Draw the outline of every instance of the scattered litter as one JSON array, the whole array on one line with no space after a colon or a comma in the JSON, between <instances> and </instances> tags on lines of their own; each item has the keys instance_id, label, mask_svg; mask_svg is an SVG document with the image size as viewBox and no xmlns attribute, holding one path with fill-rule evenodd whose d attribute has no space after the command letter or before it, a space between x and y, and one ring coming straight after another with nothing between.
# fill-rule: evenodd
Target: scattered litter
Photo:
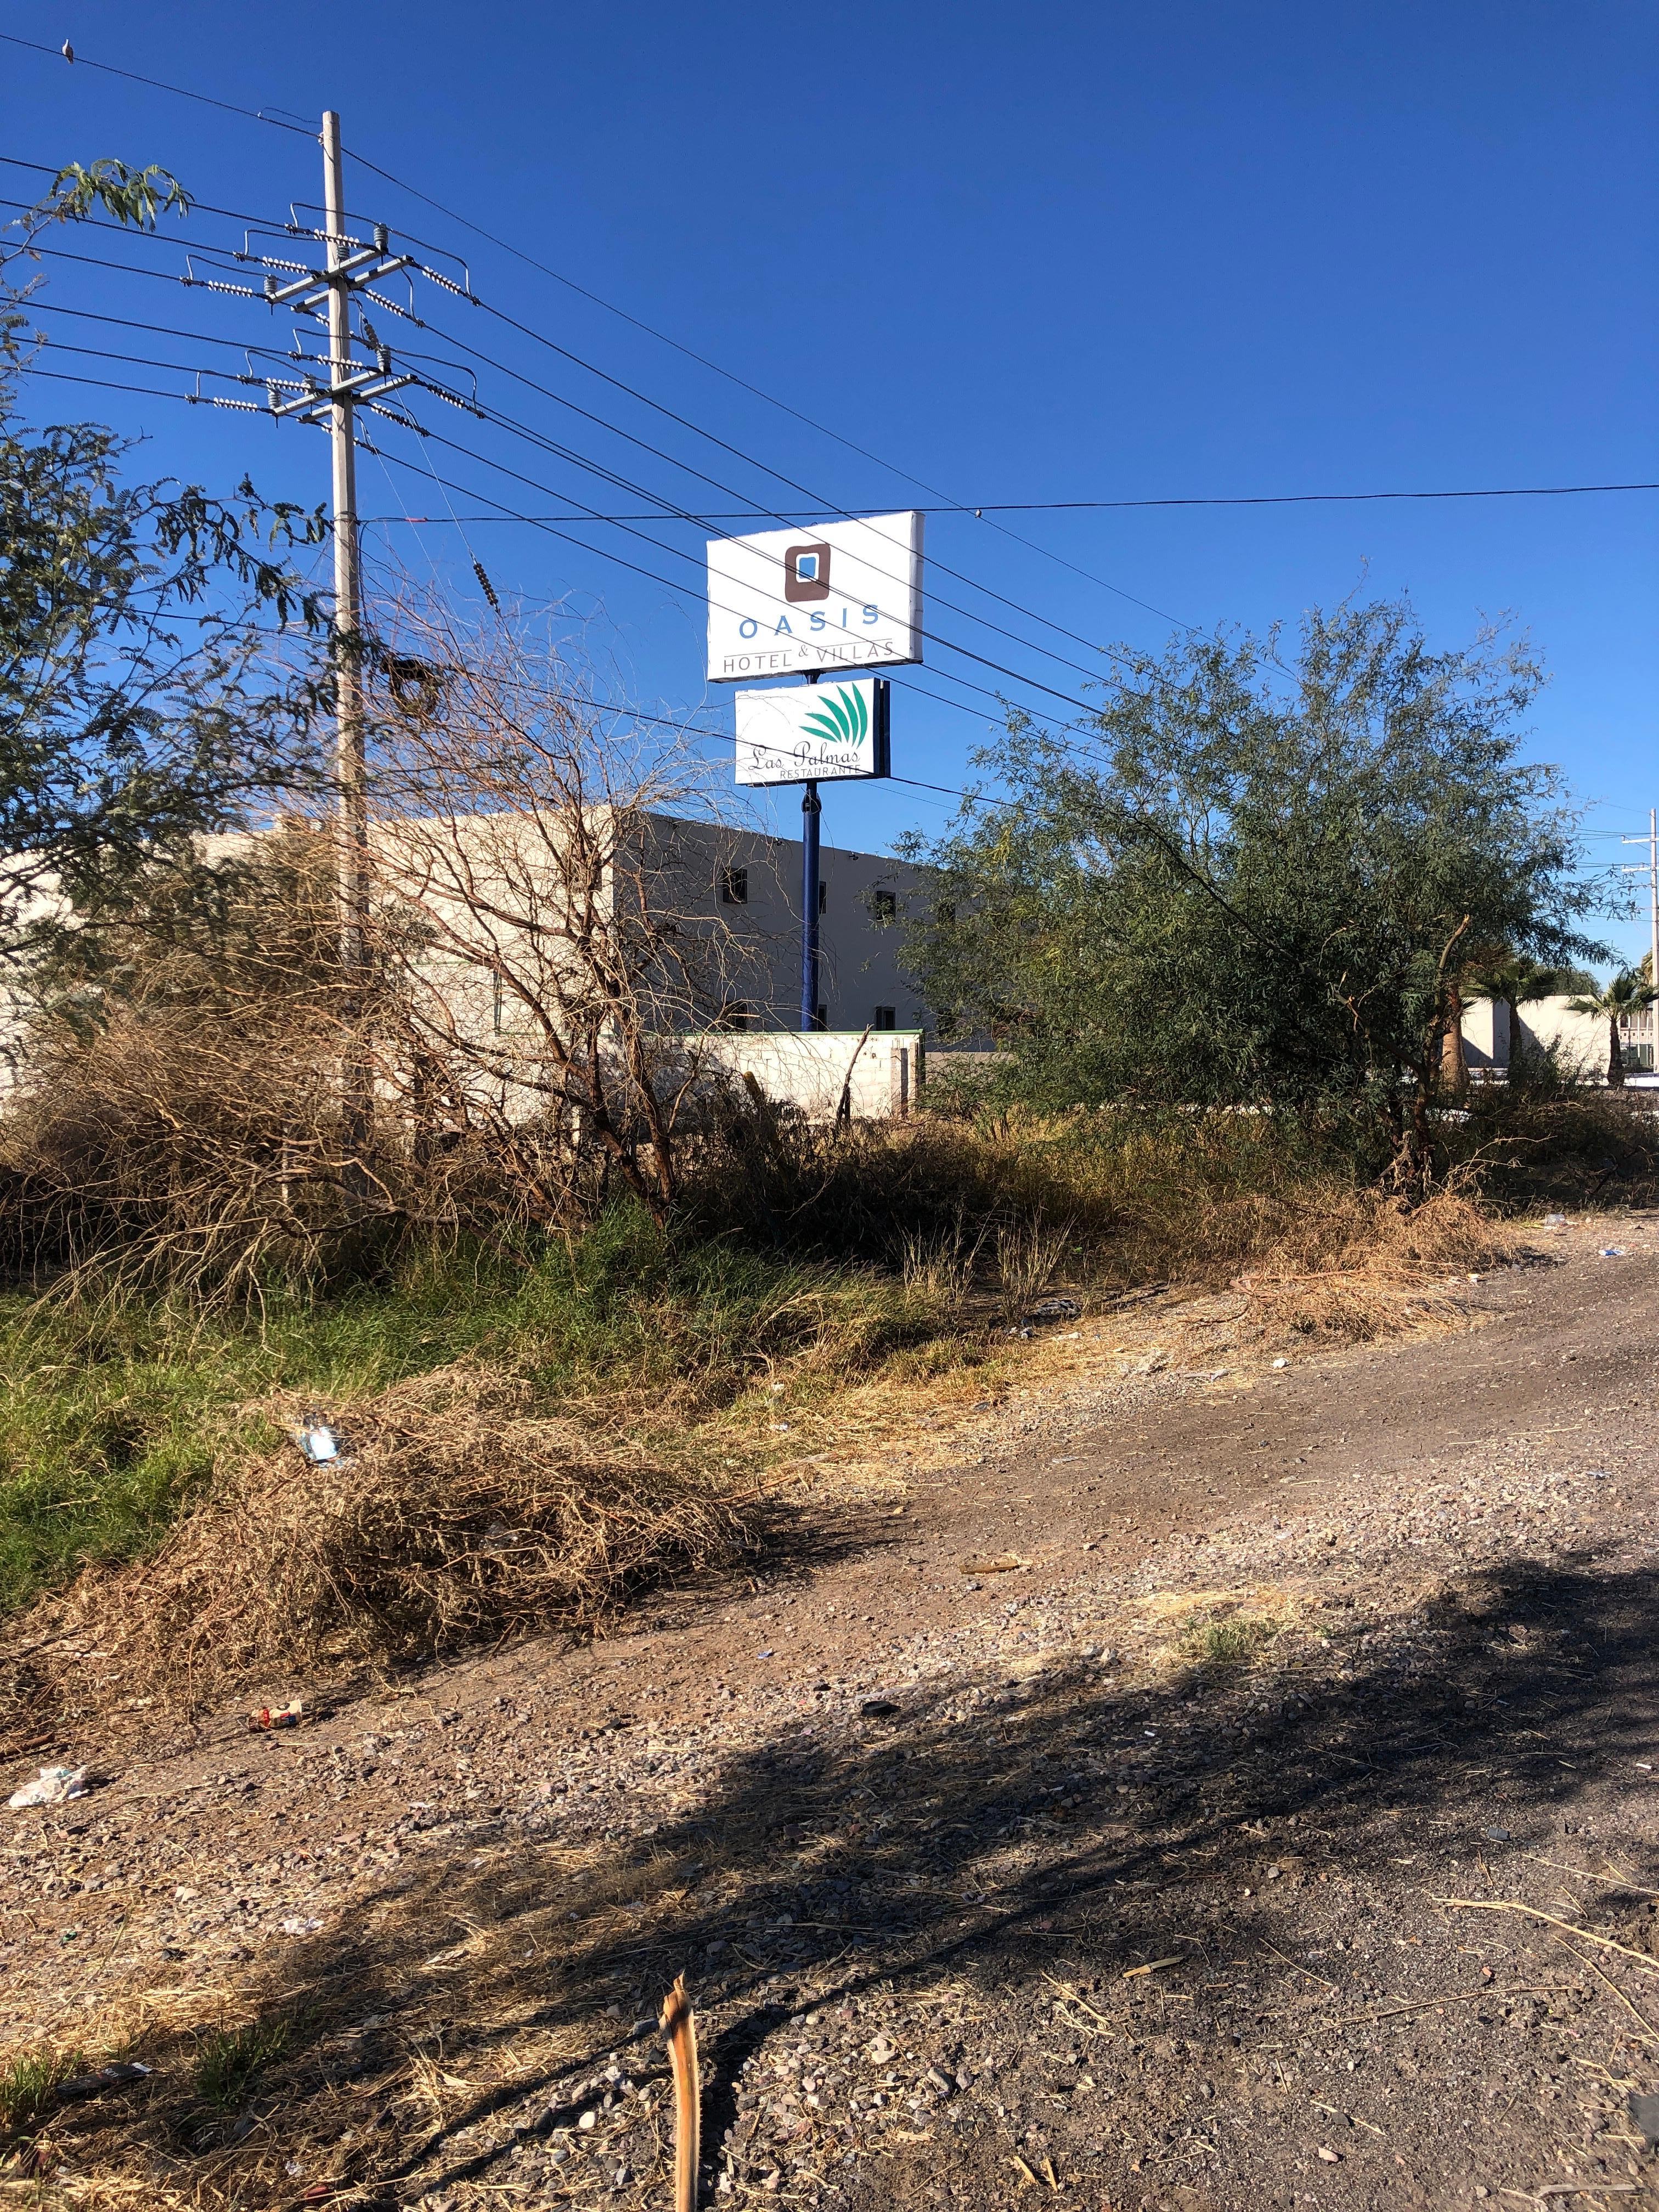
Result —
<instances>
[{"instance_id":1,"label":"scattered litter","mask_svg":"<svg viewBox=\"0 0 1659 2212\"><path fill-rule=\"evenodd\" d=\"M88 1768L55 1765L40 1768L37 1779L16 1790L8 1800L9 1808L19 1809L59 1803L87 1796Z\"/></svg>"},{"instance_id":2,"label":"scattered litter","mask_svg":"<svg viewBox=\"0 0 1659 2212\"><path fill-rule=\"evenodd\" d=\"M900 1711L899 1705L890 1701L880 1698L866 1699L860 1706L860 1717L874 1718L889 1718L896 1717Z\"/></svg>"},{"instance_id":3,"label":"scattered litter","mask_svg":"<svg viewBox=\"0 0 1659 2212\"><path fill-rule=\"evenodd\" d=\"M1053 1296L1040 1300L1029 1309L1025 1317L1028 1322L1036 1322L1080 1319L1083 1310L1079 1301L1066 1296Z\"/></svg>"},{"instance_id":4,"label":"scattered litter","mask_svg":"<svg viewBox=\"0 0 1659 2212\"><path fill-rule=\"evenodd\" d=\"M782 1421L775 1421L769 1424L771 1432L775 1433L787 1433L792 1426L789 1423Z\"/></svg>"},{"instance_id":5,"label":"scattered litter","mask_svg":"<svg viewBox=\"0 0 1659 2212\"><path fill-rule=\"evenodd\" d=\"M1129 1969L1125 1971L1122 1978L1127 1979L1146 1976L1174 1965L1183 1963L1183 1954L1173 1954Z\"/></svg>"},{"instance_id":6,"label":"scattered litter","mask_svg":"<svg viewBox=\"0 0 1659 2212\"><path fill-rule=\"evenodd\" d=\"M1560 1228L1567 1226L1567 1217L1563 1213L1557 1212L1547 1213L1543 1219L1543 1225L1551 1228Z\"/></svg>"},{"instance_id":7,"label":"scattered litter","mask_svg":"<svg viewBox=\"0 0 1659 2212\"><path fill-rule=\"evenodd\" d=\"M294 1439L307 1461L315 1466L336 1462L343 1456L340 1438L334 1425L318 1413L304 1417L293 1430Z\"/></svg>"},{"instance_id":8,"label":"scattered litter","mask_svg":"<svg viewBox=\"0 0 1659 2212\"><path fill-rule=\"evenodd\" d=\"M1659 2147L1659 2093L1650 2092L1632 2093L1628 2099L1628 2109L1632 2121L1650 2148Z\"/></svg>"},{"instance_id":9,"label":"scattered litter","mask_svg":"<svg viewBox=\"0 0 1659 2212\"><path fill-rule=\"evenodd\" d=\"M1321 2161L1331 2164L1341 2163L1341 2154L1331 2147L1321 2145L1316 2148L1316 2156Z\"/></svg>"},{"instance_id":10,"label":"scattered litter","mask_svg":"<svg viewBox=\"0 0 1659 2212\"><path fill-rule=\"evenodd\" d=\"M1612 1480L1610 1470L1593 1468L1585 1471L1589 1479L1596 1480Z\"/></svg>"},{"instance_id":11,"label":"scattered litter","mask_svg":"<svg viewBox=\"0 0 1659 2212\"><path fill-rule=\"evenodd\" d=\"M313 1710L303 1698L297 1697L289 1700L287 1705L277 1708L263 1707L248 1717L248 1729L259 1731L300 1726L306 1718L312 1717Z\"/></svg>"},{"instance_id":12,"label":"scattered litter","mask_svg":"<svg viewBox=\"0 0 1659 2212\"><path fill-rule=\"evenodd\" d=\"M1598 1256L1607 1257L1626 1256L1626 1248L1612 1245L1600 1249Z\"/></svg>"},{"instance_id":13,"label":"scattered litter","mask_svg":"<svg viewBox=\"0 0 1659 2212\"><path fill-rule=\"evenodd\" d=\"M1511 1832L1504 1826L1488 1826L1482 1832L1488 1839L1497 1842L1504 1842L1511 1839Z\"/></svg>"},{"instance_id":14,"label":"scattered litter","mask_svg":"<svg viewBox=\"0 0 1659 2212\"><path fill-rule=\"evenodd\" d=\"M323 1924L319 1918L289 1916L278 1923L280 1932L293 1936L304 1936L319 1930Z\"/></svg>"},{"instance_id":15,"label":"scattered litter","mask_svg":"<svg viewBox=\"0 0 1659 2212\"><path fill-rule=\"evenodd\" d=\"M1287 1358L1281 1356L1274 1358L1271 1364L1273 1369L1279 1370L1286 1368L1290 1364Z\"/></svg>"},{"instance_id":16,"label":"scattered litter","mask_svg":"<svg viewBox=\"0 0 1659 2212\"><path fill-rule=\"evenodd\" d=\"M106 2091L149 2076L152 2070L148 2065L137 2063L112 2063L89 2074L72 2077L56 2084L54 2094L59 2101L79 2101L96 2096Z\"/></svg>"},{"instance_id":17,"label":"scattered litter","mask_svg":"<svg viewBox=\"0 0 1659 2212\"><path fill-rule=\"evenodd\" d=\"M775 1656L775 1651L771 1649L762 1649L758 1654L758 1657L763 1660L769 1660Z\"/></svg>"}]
</instances>

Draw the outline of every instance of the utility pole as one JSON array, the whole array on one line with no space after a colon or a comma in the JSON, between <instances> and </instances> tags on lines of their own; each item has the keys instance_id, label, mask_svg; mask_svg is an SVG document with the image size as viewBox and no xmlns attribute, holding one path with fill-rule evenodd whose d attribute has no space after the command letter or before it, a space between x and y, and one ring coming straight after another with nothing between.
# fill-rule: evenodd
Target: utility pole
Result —
<instances>
[{"instance_id":1,"label":"utility pole","mask_svg":"<svg viewBox=\"0 0 1659 2212\"><path fill-rule=\"evenodd\" d=\"M351 313L356 295L366 292L384 312L400 317L406 311L370 288L400 271L412 270L470 299L470 282L459 285L404 253L392 253L386 226L376 223L367 240L351 235L345 196L340 118L331 110L322 117L324 229L298 233L324 243L323 268L249 250L237 257L264 269L261 289L191 276L185 280L254 299L327 326L327 353L307 352L300 342L284 361L298 375L265 374L267 410L278 421L294 417L328 428L331 438L334 587L335 784L339 836L337 866L339 946L347 1021L355 1031L365 1009L368 939L368 787L363 670L363 614L356 483L356 412L362 406L418 428L384 403L392 393L417 382L459 407L471 404L423 378L394 370L390 349L366 326L354 337ZM372 1070L360 1038L354 1036L343 1071L345 1172L354 1187L366 1188L363 1156L373 1111ZM355 343L374 356L362 364L354 356Z\"/></svg>"},{"instance_id":2,"label":"utility pole","mask_svg":"<svg viewBox=\"0 0 1659 2212\"><path fill-rule=\"evenodd\" d=\"M1620 841L1626 845L1648 843L1649 859L1645 868L1639 864L1623 864L1621 872L1648 874L1650 905L1650 988L1659 992L1659 809L1650 808L1650 831L1646 840L1626 836ZM1653 1069L1659 1073L1659 1001L1655 1001L1645 1011L1651 1042L1650 1049Z\"/></svg>"},{"instance_id":3,"label":"utility pole","mask_svg":"<svg viewBox=\"0 0 1659 2212\"><path fill-rule=\"evenodd\" d=\"M329 420L331 449L336 654L336 763L340 822L339 889L342 962L352 1000L359 998L367 948L368 871L367 759L362 703L361 577L356 489L356 435L350 325L351 297L339 115L331 110L322 116L325 222L330 288L327 302L331 389ZM367 1132L367 1104L360 1096L348 1095L348 1140L355 1154ZM348 1085L349 1094L361 1090L359 1083Z\"/></svg>"}]
</instances>

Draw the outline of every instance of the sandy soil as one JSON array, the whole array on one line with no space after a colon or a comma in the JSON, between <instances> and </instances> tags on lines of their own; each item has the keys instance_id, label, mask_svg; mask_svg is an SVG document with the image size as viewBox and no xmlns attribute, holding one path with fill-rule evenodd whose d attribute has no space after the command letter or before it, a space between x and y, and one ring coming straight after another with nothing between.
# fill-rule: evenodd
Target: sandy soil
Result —
<instances>
[{"instance_id":1,"label":"sandy soil","mask_svg":"<svg viewBox=\"0 0 1659 2212\"><path fill-rule=\"evenodd\" d=\"M1659 1416L1659 1225L1625 1215L1538 1235L1539 1262L1461 1289L1463 1328L1273 1365L1231 1333L1225 1301L1155 1304L1034 1345L1026 1393L918 1431L872 1472L818 1468L799 1552L746 1591L679 1593L601 1644L526 1644L350 1697L303 1729L256 1737L231 1713L175 1743L89 1745L102 1785L58 1811L5 1814L0 2033L154 2069L53 2110L10 2154L16 2201L197 2205L668 2206L672 2106L652 2015L673 1975L686 1972L702 2033L707 2201L833 2208L1076 2203L1091 2211L1659 2203L1659 2173L1627 2100L1659 2087L1659 1698L1650 1650L1656 1566L1653 1431Z\"/></svg>"}]
</instances>

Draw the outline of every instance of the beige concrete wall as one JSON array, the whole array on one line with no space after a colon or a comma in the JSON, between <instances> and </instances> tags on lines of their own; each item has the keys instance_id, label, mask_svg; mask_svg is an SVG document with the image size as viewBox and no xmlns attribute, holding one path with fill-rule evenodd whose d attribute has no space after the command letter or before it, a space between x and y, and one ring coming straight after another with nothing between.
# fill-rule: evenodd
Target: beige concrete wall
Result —
<instances>
[{"instance_id":1,"label":"beige concrete wall","mask_svg":"<svg viewBox=\"0 0 1659 2212\"><path fill-rule=\"evenodd\" d=\"M750 1077L771 1103L796 1107L811 1121L833 1120L845 1091L849 1093L852 1118L864 1121L901 1119L912 1109L922 1071L923 1038L919 1029L905 1032L754 1033L704 1036L686 1042L700 1065L738 1082Z\"/></svg>"}]
</instances>

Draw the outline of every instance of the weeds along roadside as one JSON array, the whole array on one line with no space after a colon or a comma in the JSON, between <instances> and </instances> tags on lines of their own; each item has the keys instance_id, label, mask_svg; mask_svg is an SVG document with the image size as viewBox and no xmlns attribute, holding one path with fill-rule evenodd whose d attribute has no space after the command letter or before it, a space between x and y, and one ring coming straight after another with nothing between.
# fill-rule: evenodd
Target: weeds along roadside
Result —
<instances>
[{"instance_id":1,"label":"weeds along roadside","mask_svg":"<svg viewBox=\"0 0 1659 2212\"><path fill-rule=\"evenodd\" d=\"M489 1634L559 1622L591 1627L654 1578L740 1562L775 1519L771 1472L857 1430L867 1449L931 1403L1003 1392L1026 1352L1007 1333L1032 1299L1061 1288L1094 1303L1154 1285L1235 1290L1255 1328L1291 1340L1357 1340L1431 1317L1435 1282L1499 1262L1514 1240L1488 1209L1453 1191L1407 1212L1262 1119L1078 1115L1054 1121L922 1119L903 1128L798 1137L760 1163L719 1158L669 1233L630 1206L613 1206L585 1228L507 1253L408 1245L388 1273L325 1291L273 1283L254 1304L205 1309L164 1295L10 1297L0 1310L0 1595L11 1615L40 1595L89 1624L119 1617L118 1673L177 1677L177 1655L199 1646L203 1672L411 1656ZM306 1468L283 1429L308 1409L331 1413L360 1450L356 1480ZM14 1682L14 1718L40 1684Z\"/></svg>"}]
</instances>

